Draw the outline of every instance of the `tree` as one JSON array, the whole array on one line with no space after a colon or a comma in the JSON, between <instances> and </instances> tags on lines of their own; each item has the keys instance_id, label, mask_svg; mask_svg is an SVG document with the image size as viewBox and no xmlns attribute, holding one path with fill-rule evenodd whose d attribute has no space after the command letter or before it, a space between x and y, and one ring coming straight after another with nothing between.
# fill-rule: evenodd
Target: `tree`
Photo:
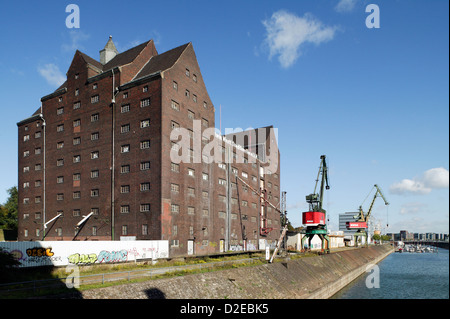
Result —
<instances>
[{"instance_id":1,"label":"tree","mask_svg":"<svg viewBox=\"0 0 450 319\"><path fill-rule=\"evenodd\" d=\"M0 229L4 229L13 230L17 231L18 227L18 191L16 185L7 190L9 196L5 204L0 206Z\"/></svg>"}]
</instances>

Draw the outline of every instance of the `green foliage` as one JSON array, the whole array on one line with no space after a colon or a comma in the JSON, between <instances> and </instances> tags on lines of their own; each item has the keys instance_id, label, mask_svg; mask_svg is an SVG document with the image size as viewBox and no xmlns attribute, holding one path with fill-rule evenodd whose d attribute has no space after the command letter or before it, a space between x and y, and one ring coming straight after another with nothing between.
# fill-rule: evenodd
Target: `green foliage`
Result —
<instances>
[{"instance_id":1,"label":"green foliage","mask_svg":"<svg viewBox=\"0 0 450 319\"><path fill-rule=\"evenodd\" d=\"M0 229L17 230L18 226L18 191L16 186L15 186L7 190L9 196L5 204L0 206Z\"/></svg>"},{"instance_id":2,"label":"green foliage","mask_svg":"<svg viewBox=\"0 0 450 319\"><path fill-rule=\"evenodd\" d=\"M14 256L8 252L4 251L0 247L0 282L2 282L7 278L8 278L9 274L7 271L16 266L20 265L20 262L14 258Z\"/></svg>"}]
</instances>

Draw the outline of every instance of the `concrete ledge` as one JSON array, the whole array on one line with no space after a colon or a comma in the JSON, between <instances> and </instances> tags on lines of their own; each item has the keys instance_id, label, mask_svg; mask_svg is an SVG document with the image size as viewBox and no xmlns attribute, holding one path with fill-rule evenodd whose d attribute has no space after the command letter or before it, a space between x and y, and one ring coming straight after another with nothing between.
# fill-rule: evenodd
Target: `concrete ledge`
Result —
<instances>
[{"instance_id":1,"label":"concrete ledge","mask_svg":"<svg viewBox=\"0 0 450 319\"><path fill-rule=\"evenodd\" d=\"M154 292L158 292L158 298L175 299L315 299L324 299L332 296L359 276L364 273L367 265L377 263L394 251L393 247L386 245L342 251L325 255L301 258L284 262L217 271L149 281L110 287L81 291L82 298L125 298L134 299L153 298Z\"/></svg>"}]
</instances>

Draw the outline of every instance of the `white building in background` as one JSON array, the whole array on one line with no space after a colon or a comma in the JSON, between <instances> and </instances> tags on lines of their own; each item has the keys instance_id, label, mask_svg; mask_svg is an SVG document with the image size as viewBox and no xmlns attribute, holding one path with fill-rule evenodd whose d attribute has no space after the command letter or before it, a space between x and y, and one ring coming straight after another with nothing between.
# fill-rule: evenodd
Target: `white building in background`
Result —
<instances>
[{"instance_id":1,"label":"white building in background","mask_svg":"<svg viewBox=\"0 0 450 319\"><path fill-rule=\"evenodd\" d=\"M288 232L287 237L287 245L288 249L293 250L299 251L302 249L301 244L302 238L306 235L296 232ZM331 231L328 235L330 239L330 248L337 248L345 246L344 241L344 233L341 231ZM322 246L321 240L318 236L314 236L311 241L311 245L310 250L320 250ZM308 245L307 241L305 244Z\"/></svg>"}]
</instances>

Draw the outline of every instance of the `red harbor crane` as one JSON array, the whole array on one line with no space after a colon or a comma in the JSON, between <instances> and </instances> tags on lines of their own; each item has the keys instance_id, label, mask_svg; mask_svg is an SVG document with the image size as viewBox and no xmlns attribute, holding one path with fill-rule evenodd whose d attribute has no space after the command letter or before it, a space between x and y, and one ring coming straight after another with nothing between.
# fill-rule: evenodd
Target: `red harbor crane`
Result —
<instances>
[{"instance_id":1,"label":"red harbor crane","mask_svg":"<svg viewBox=\"0 0 450 319\"><path fill-rule=\"evenodd\" d=\"M303 236L301 245L303 250L306 239L308 239L308 247L311 248L311 241L314 236L318 235L322 242L322 251L329 253L329 238L327 234L326 219L326 211L322 208L324 194L324 190L330 189L328 182L328 169L326 163L326 155L320 155L321 162L315 185L314 192L311 194L306 196L306 200L309 204L309 212L303 212L302 221L306 228L305 236ZM317 188L320 176L321 176L321 181L319 193L316 193Z\"/></svg>"}]
</instances>

